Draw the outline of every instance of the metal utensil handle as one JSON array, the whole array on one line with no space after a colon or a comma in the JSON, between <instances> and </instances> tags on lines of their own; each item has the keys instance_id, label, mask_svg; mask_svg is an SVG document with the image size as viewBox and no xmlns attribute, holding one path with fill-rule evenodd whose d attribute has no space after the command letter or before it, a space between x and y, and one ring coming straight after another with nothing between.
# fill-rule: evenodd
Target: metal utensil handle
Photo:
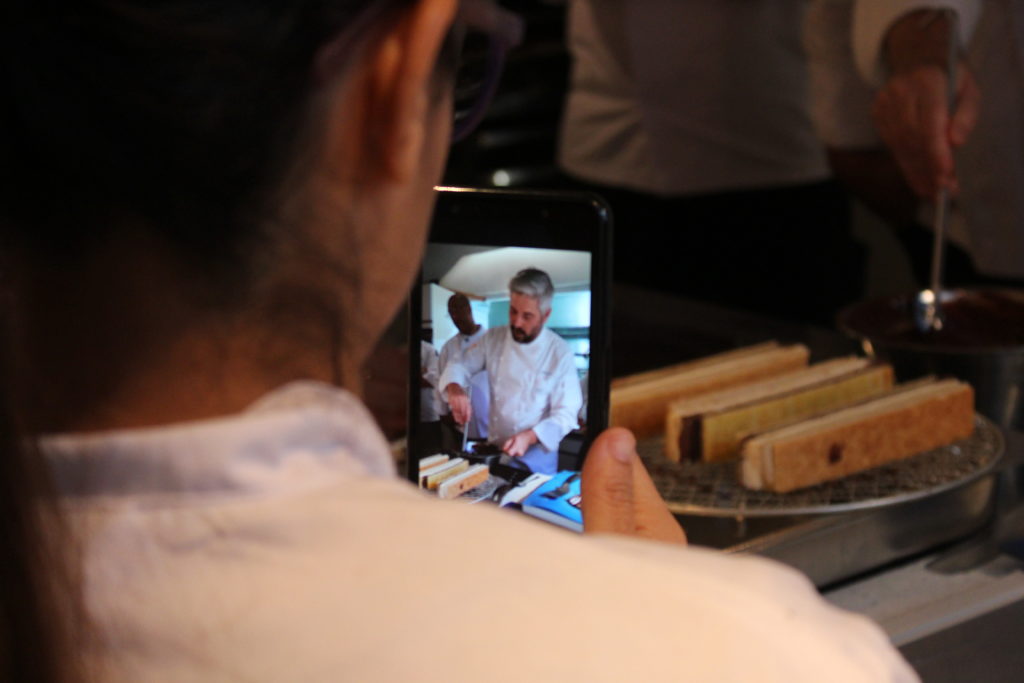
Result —
<instances>
[{"instance_id":1,"label":"metal utensil handle","mask_svg":"<svg viewBox=\"0 0 1024 683\"><path fill-rule=\"evenodd\" d=\"M936 200L934 223L934 235L930 277L930 289L938 301L944 268L944 259L946 232L949 208L949 194L948 189L942 187Z\"/></svg>"},{"instance_id":2,"label":"metal utensil handle","mask_svg":"<svg viewBox=\"0 0 1024 683\"><path fill-rule=\"evenodd\" d=\"M463 429L462 452L467 452L468 437L469 427L469 419L463 426ZM470 405L471 410L471 402L472 398L473 386L469 385L467 393L467 401Z\"/></svg>"},{"instance_id":3,"label":"metal utensil handle","mask_svg":"<svg viewBox=\"0 0 1024 683\"><path fill-rule=\"evenodd\" d=\"M944 250L950 206L949 190L943 187L937 196L934 223L934 235L930 287L938 301L944 267ZM956 98L957 66L959 55L958 17L956 12L950 9L945 11L949 30L947 64L947 111L951 118L955 112Z\"/></svg>"}]
</instances>

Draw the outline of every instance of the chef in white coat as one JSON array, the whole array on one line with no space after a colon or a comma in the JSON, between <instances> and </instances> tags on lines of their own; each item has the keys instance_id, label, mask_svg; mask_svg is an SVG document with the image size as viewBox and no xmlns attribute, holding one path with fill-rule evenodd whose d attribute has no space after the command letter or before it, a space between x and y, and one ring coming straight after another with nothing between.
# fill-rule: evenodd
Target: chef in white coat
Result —
<instances>
[{"instance_id":1,"label":"chef in white coat","mask_svg":"<svg viewBox=\"0 0 1024 683\"><path fill-rule=\"evenodd\" d=\"M420 421L425 422L436 422L439 418L439 407L435 391L440 376L438 354L433 345L421 339L421 371L420 388L421 392L420 411Z\"/></svg>"},{"instance_id":2,"label":"chef in white coat","mask_svg":"<svg viewBox=\"0 0 1024 683\"><path fill-rule=\"evenodd\" d=\"M421 340L420 369L420 404L421 456L436 453L442 446L442 436L440 416L443 405L437 390L440 375L438 359L438 353L433 345L425 340Z\"/></svg>"},{"instance_id":3,"label":"chef in white coat","mask_svg":"<svg viewBox=\"0 0 1024 683\"><path fill-rule=\"evenodd\" d=\"M510 282L510 325L488 329L482 339L465 351L460 362L450 363L442 372L441 383L456 422L465 425L473 412L464 387L473 375L486 368L490 381L489 440L530 470L543 473L556 473L559 442L576 426L582 398L572 352L567 343L544 325L550 317L554 288L548 274L533 268L527 268L516 274Z\"/></svg>"},{"instance_id":4,"label":"chef in white coat","mask_svg":"<svg viewBox=\"0 0 1024 683\"><path fill-rule=\"evenodd\" d=\"M607 199L615 216L615 279L720 304L831 325L837 308L861 297L864 274L861 245L851 236L846 195L832 178L808 111L808 71L799 36L806 0L570 0L567 31L573 66L559 141L559 165L567 174Z\"/></svg>"},{"instance_id":5,"label":"chef in white coat","mask_svg":"<svg viewBox=\"0 0 1024 683\"><path fill-rule=\"evenodd\" d=\"M464 294L456 293L450 297L447 304L449 315L458 332L442 346L439 357L439 369L441 373L450 363L460 360L465 350L482 338L487 329L475 321L469 300ZM489 385L487 371L482 370L470 378L469 383L472 388L471 401L472 415L466 427L469 431L469 439L486 439L488 434L487 424L489 412Z\"/></svg>"}]
</instances>

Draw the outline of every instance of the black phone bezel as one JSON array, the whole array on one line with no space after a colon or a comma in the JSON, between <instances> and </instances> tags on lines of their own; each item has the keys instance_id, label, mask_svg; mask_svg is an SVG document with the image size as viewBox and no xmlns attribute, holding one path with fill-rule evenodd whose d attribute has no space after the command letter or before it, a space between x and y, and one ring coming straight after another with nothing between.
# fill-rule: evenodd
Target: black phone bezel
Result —
<instances>
[{"instance_id":1,"label":"black phone bezel","mask_svg":"<svg viewBox=\"0 0 1024 683\"><path fill-rule=\"evenodd\" d=\"M585 454L591 442L608 425L610 368L611 269L612 217L609 207L598 195L581 192L486 189L438 187L435 207L428 242L504 247L517 246L591 252L591 297L590 356L587 403L587 426L581 452ZM420 374L420 331L422 320L422 269L413 284L408 306L409 376L407 434L407 478L417 482L418 459L413 456L419 433L419 393L416 389Z\"/></svg>"}]
</instances>

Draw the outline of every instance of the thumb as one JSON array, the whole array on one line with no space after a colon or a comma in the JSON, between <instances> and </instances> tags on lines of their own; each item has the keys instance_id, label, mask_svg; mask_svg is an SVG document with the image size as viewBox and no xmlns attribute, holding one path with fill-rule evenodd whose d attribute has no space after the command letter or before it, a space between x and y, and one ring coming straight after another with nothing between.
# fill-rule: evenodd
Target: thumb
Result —
<instances>
[{"instance_id":1,"label":"thumb","mask_svg":"<svg viewBox=\"0 0 1024 683\"><path fill-rule=\"evenodd\" d=\"M636 441L630 431L620 428L612 428L599 435L591 447L585 460L581 477L582 508L585 531L591 533L610 533L631 535L636 533L633 460Z\"/></svg>"}]
</instances>

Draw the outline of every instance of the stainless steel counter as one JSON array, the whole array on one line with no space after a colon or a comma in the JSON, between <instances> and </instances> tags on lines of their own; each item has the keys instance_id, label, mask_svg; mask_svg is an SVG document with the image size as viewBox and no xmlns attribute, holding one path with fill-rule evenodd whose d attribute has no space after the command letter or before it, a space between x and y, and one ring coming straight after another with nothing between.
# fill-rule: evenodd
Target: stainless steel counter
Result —
<instances>
[{"instance_id":1,"label":"stainless steel counter","mask_svg":"<svg viewBox=\"0 0 1024 683\"><path fill-rule=\"evenodd\" d=\"M961 683L965 681L983 681L991 683L1020 681L1024 670L1024 650L1020 646L1021 625L1024 621L1024 601L1019 601L903 646L900 650L926 683Z\"/></svg>"},{"instance_id":2,"label":"stainless steel counter","mask_svg":"<svg viewBox=\"0 0 1024 683\"><path fill-rule=\"evenodd\" d=\"M973 681L1018 681L1024 678L1024 647L1020 646L1024 607L1024 499L1021 472L1024 461L1024 433L1007 433L1008 452L993 502L995 509L991 523L958 543L931 552L912 561L882 569L824 592L826 599L836 605L869 616L880 624L926 683Z\"/></svg>"},{"instance_id":3,"label":"stainless steel counter","mask_svg":"<svg viewBox=\"0 0 1024 683\"><path fill-rule=\"evenodd\" d=\"M937 571L931 566L938 556L930 554L898 566L888 567L881 571L824 592L826 599L833 604L871 617L885 630L896 645L902 647L1024 600L1024 565L1017 558L1001 555L974 569L950 574Z\"/></svg>"}]
</instances>

